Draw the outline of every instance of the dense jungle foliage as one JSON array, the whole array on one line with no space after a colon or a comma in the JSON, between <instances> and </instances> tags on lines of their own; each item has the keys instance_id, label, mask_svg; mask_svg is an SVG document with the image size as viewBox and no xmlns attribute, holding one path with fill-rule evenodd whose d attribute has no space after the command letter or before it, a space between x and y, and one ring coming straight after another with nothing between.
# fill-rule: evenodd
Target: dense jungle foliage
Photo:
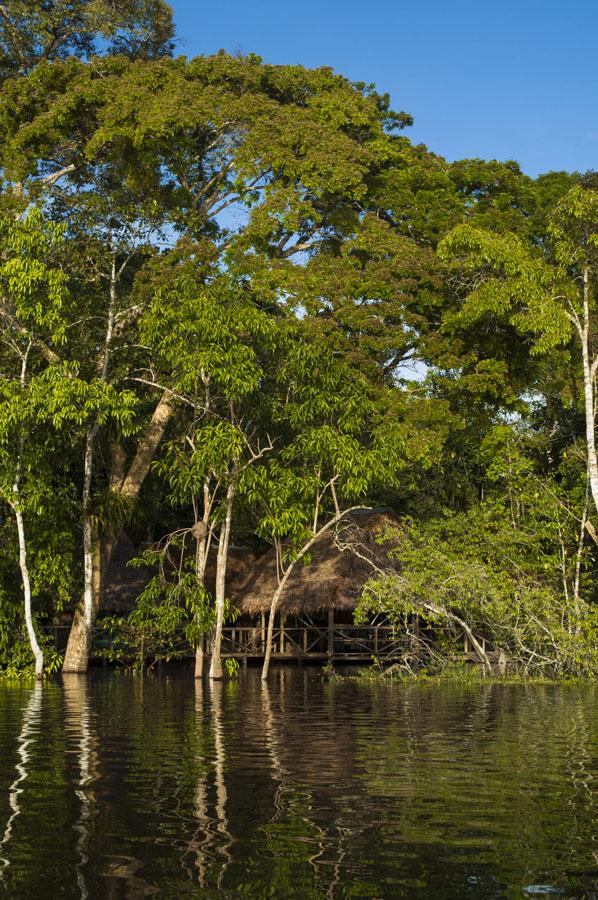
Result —
<instances>
[{"instance_id":1,"label":"dense jungle foliage","mask_svg":"<svg viewBox=\"0 0 598 900\"><path fill-rule=\"evenodd\" d=\"M388 96L325 69L267 65L257 56L176 57L171 12L164 0L5 0L0 11L0 668L54 670L63 663L49 647L48 626L73 621L63 666L72 672L86 669L91 635L102 604L102 583L117 537L124 530L158 571L128 625L160 635L181 626L192 643L234 614L227 600L226 564L231 541L278 551L281 587L318 538L358 505L391 506L403 524L390 538L399 566L373 573L357 614L381 613L393 622L449 623L490 641L524 672L592 676L598 668L598 626L595 575L598 468L595 443L596 311L598 284L598 175L554 172L531 179L513 162L466 160L450 163L405 136L412 117L391 109ZM208 593L204 576L211 547L217 556L216 588ZM181 566L162 564L176 547ZM216 651L211 675L221 675Z\"/></svg>"}]
</instances>

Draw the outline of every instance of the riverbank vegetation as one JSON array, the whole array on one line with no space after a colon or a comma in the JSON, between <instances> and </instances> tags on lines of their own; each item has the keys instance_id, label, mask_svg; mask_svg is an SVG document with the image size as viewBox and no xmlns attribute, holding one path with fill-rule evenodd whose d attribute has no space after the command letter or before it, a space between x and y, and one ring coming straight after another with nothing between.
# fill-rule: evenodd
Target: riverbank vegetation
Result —
<instances>
[{"instance_id":1,"label":"riverbank vegetation","mask_svg":"<svg viewBox=\"0 0 598 900\"><path fill-rule=\"evenodd\" d=\"M268 65L255 55L187 58L175 55L171 12L164 0L112 3L7 0L0 13L0 669L57 667L47 631L59 621L70 625L63 671L86 671L95 624L103 615L106 574L119 536L126 532L153 575L126 623L138 653L146 639L163 648L183 629L202 672L204 635L212 634L211 677L221 678L220 637L224 622L236 615L226 590L232 544L276 551L278 582L270 604L267 670L276 608L294 567L309 563L313 544L360 506L389 506L400 522L388 538L395 566L373 570L357 610L359 621L377 615L403 629L431 635L439 626L468 639L488 672L498 664L529 675L593 676L598 668L598 626L595 584L598 506L598 465L595 441L596 297L598 286L598 175L556 172L530 179L515 162L464 160L450 163L406 136L412 119L369 85L352 83L330 70ZM427 640L425 652L450 663L451 647ZM205 577L210 558L216 559L213 585Z\"/></svg>"}]
</instances>

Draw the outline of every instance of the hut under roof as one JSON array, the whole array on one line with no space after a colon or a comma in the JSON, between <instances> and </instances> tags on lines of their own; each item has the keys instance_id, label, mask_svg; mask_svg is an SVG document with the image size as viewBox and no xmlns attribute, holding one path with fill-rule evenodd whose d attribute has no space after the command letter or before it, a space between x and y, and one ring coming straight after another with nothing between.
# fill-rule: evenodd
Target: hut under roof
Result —
<instances>
[{"instance_id":1,"label":"hut under roof","mask_svg":"<svg viewBox=\"0 0 598 900\"><path fill-rule=\"evenodd\" d=\"M386 508L355 510L333 530L325 533L312 549L310 562L306 565L299 562L289 578L277 610L283 616L312 616L333 610L343 613L353 613L365 583L375 574L376 568L387 570L395 565L389 554L392 543L381 545L378 538L389 527L398 527L398 519L392 511ZM242 615L255 616L268 611L278 583L275 549L271 549L259 559L257 568L243 578L234 580L229 587L230 596Z\"/></svg>"}]
</instances>

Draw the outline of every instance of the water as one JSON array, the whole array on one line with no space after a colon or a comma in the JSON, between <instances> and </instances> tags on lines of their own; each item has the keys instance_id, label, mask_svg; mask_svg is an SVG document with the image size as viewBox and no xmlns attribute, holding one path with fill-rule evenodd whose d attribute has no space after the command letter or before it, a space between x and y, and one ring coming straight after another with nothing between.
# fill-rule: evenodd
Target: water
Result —
<instances>
[{"instance_id":1,"label":"water","mask_svg":"<svg viewBox=\"0 0 598 900\"><path fill-rule=\"evenodd\" d=\"M15 898L269 897L326 898L598 898L598 690L588 686L397 686L324 682L315 669L275 669L268 689L261 687L258 671L245 672L237 683L196 686L188 672L172 668L144 678L99 671L39 687L0 685L0 895Z\"/></svg>"}]
</instances>

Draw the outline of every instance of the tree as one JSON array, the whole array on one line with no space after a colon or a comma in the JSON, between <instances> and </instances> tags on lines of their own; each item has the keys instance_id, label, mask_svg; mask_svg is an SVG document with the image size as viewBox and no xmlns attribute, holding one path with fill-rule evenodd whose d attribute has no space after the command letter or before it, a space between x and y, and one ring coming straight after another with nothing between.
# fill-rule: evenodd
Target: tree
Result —
<instances>
[{"instance_id":1,"label":"tree","mask_svg":"<svg viewBox=\"0 0 598 900\"><path fill-rule=\"evenodd\" d=\"M178 583L185 565L185 534L195 539L194 580L198 597L205 605L208 600L205 582L206 568L211 547L217 542L215 589L215 620L213 628L210 673L212 679L222 678L220 647L226 611L226 573L236 495L245 472L273 449L268 427L272 420L270 392L274 381L268 369L276 370L279 318L261 308L246 284L237 284L222 275L203 285L195 273L179 277L170 290L159 290L143 322L143 338L155 351L156 371L154 377L160 380L163 373L168 382L168 389L180 409L182 420L175 439L167 446L164 458L156 465L170 489L170 500L175 506L192 509L193 523L187 530L178 529L176 536L183 546L176 576ZM197 651L196 677L202 677L203 636L198 629L195 640ZM170 551L173 541L167 538L163 548Z\"/></svg>"},{"instance_id":2,"label":"tree","mask_svg":"<svg viewBox=\"0 0 598 900\"><path fill-rule=\"evenodd\" d=\"M546 247L539 249L527 246L516 234L498 235L468 226L459 226L440 244L439 253L462 274L465 298L456 320L468 325L499 320L507 322L517 333L529 336L531 355L547 353L561 346L568 346L572 335L576 336L583 379L587 458L591 490L595 508L598 509L598 463L595 439L595 385L598 362L594 346L596 290L598 275L598 191L578 183L559 201L550 217Z\"/></svg>"},{"instance_id":3,"label":"tree","mask_svg":"<svg viewBox=\"0 0 598 900\"><path fill-rule=\"evenodd\" d=\"M21 223L5 219L0 222L4 250L0 262L0 288L5 316L3 341L10 351L4 367L0 411L0 481L2 497L14 514L17 531L25 620L31 650L35 659L35 674L38 679L43 678L44 658L34 625L29 549L25 516L40 500L40 488L35 483L35 462L39 449L31 439L31 433L40 417L40 379L32 375L32 355L37 349L38 334L49 335L55 343L64 339L64 323L63 308L67 296L64 276L60 271L45 264L44 259L60 236L57 231L46 227L38 215L32 213Z\"/></svg>"},{"instance_id":4,"label":"tree","mask_svg":"<svg viewBox=\"0 0 598 900\"><path fill-rule=\"evenodd\" d=\"M0 82L9 77L26 75L40 64L72 56L87 60L104 49L109 53L123 53L132 57L149 58L171 53L173 43L172 8L163 0L62 0L5 0L0 6Z\"/></svg>"},{"instance_id":5,"label":"tree","mask_svg":"<svg viewBox=\"0 0 598 900\"><path fill-rule=\"evenodd\" d=\"M408 630L415 617L434 637L413 636L413 657L409 670L425 667L429 672L443 671L465 635L487 674L503 673L508 663L514 672L555 676L594 674L597 663L595 642L597 622L591 589L592 555L584 539L588 499L584 461L573 451L554 474L544 475L532 455L537 436L504 424L491 431L478 450L486 470L486 490L484 499L463 512L448 511L427 520L408 519L384 536L394 560L393 570L377 572L366 586L358 608L357 621L363 621L373 614L382 614L398 627ZM486 649L486 642L499 654L492 661Z\"/></svg>"},{"instance_id":6,"label":"tree","mask_svg":"<svg viewBox=\"0 0 598 900\"><path fill-rule=\"evenodd\" d=\"M442 430L435 421L434 403L430 404L427 423L420 410L410 422L410 410L418 404L400 392L373 385L343 357L339 357L314 326L307 322L299 331L297 344L291 348L278 376L284 401L279 414L285 439L274 456L261 465L246 472L240 489L257 517L256 533L275 547L277 562L278 584L271 601L262 678L267 679L270 661L275 616L281 596L296 565L308 561L311 548L381 484L391 487L411 464L429 465L442 442Z\"/></svg>"}]
</instances>

